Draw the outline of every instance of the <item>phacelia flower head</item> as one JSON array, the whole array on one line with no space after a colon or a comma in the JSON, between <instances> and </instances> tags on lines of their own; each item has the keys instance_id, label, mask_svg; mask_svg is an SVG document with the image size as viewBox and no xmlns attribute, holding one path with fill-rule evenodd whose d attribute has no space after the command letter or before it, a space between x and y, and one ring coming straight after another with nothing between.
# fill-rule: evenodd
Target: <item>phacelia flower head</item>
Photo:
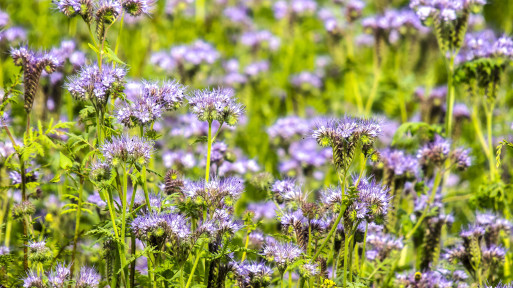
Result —
<instances>
[{"instance_id":1,"label":"phacelia flower head","mask_svg":"<svg viewBox=\"0 0 513 288\"><path fill-rule=\"evenodd\" d=\"M31 51L26 47L20 47L18 48L11 49L11 56L14 61L14 64L23 68L24 78L24 93L25 103L24 107L27 112L31 111L37 89L39 85L39 81L43 70L49 74L53 73L61 63L49 53Z\"/></svg>"},{"instance_id":2,"label":"phacelia flower head","mask_svg":"<svg viewBox=\"0 0 513 288\"><path fill-rule=\"evenodd\" d=\"M50 248L46 246L46 240L41 240L43 241L29 242L28 246L29 250L29 260L32 261L36 262L43 263L47 261L53 257L52 252Z\"/></svg>"},{"instance_id":3,"label":"phacelia flower head","mask_svg":"<svg viewBox=\"0 0 513 288\"><path fill-rule=\"evenodd\" d=\"M62 13L68 17L73 17L77 15L80 15L86 23L91 24L93 17L93 2L90 0L57 0L55 2L58 10Z\"/></svg>"},{"instance_id":4,"label":"phacelia flower head","mask_svg":"<svg viewBox=\"0 0 513 288\"><path fill-rule=\"evenodd\" d=\"M234 262L233 270L240 287L268 287L270 284L272 279L273 269L261 262L244 262L239 264Z\"/></svg>"},{"instance_id":5,"label":"phacelia flower head","mask_svg":"<svg viewBox=\"0 0 513 288\"><path fill-rule=\"evenodd\" d=\"M358 195L357 197L346 211L346 215L352 221L364 219L369 222L375 222L379 224L383 222L388 211L390 199L388 188L381 185L373 179L367 178L363 178L355 185Z\"/></svg>"},{"instance_id":6,"label":"phacelia flower head","mask_svg":"<svg viewBox=\"0 0 513 288\"><path fill-rule=\"evenodd\" d=\"M216 88L218 89L206 90L196 90L193 95L188 98L189 105L194 113L200 121L206 121L210 123L215 120L233 126L237 123L240 117L244 112L244 105L237 102L232 89Z\"/></svg>"},{"instance_id":7,"label":"phacelia flower head","mask_svg":"<svg viewBox=\"0 0 513 288\"><path fill-rule=\"evenodd\" d=\"M300 202L304 199L300 186L296 183L294 179L285 179L283 180L278 180L273 184L271 188L271 193L272 191L274 197L278 203L289 202L293 201Z\"/></svg>"},{"instance_id":8,"label":"phacelia flower head","mask_svg":"<svg viewBox=\"0 0 513 288\"><path fill-rule=\"evenodd\" d=\"M130 225L133 232L137 238L149 242L149 243L158 247L166 240L172 239L175 242L181 243L189 239L191 233L189 228L190 226L184 217L178 214L166 213L159 214L153 213L149 213L135 217Z\"/></svg>"},{"instance_id":9,"label":"phacelia flower head","mask_svg":"<svg viewBox=\"0 0 513 288\"><path fill-rule=\"evenodd\" d=\"M132 16L136 17L141 15L142 14L149 14L151 8L153 4L153 0L123 0L122 2L122 6L126 13L127 13Z\"/></svg>"},{"instance_id":10,"label":"phacelia flower head","mask_svg":"<svg viewBox=\"0 0 513 288\"><path fill-rule=\"evenodd\" d=\"M442 165L449 156L450 152L450 142L438 135L436 135L434 141L427 144L420 149L417 153L417 157L421 165L428 165L432 164L438 166Z\"/></svg>"},{"instance_id":11,"label":"phacelia flower head","mask_svg":"<svg viewBox=\"0 0 513 288\"><path fill-rule=\"evenodd\" d=\"M104 64L101 70L95 65L82 67L81 71L76 75L68 78L66 85L66 87L72 96L77 99L84 101L90 100L96 103L96 105L105 106L110 97L115 98L123 92L125 80L126 71L124 68L116 67Z\"/></svg>"},{"instance_id":12,"label":"phacelia flower head","mask_svg":"<svg viewBox=\"0 0 513 288\"><path fill-rule=\"evenodd\" d=\"M107 163L113 166L116 166L122 163L129 164L134 164L145 165L149 160L153 151L153 142L140 137L124 135L125 136L117 136L108 141L100 148Z\"/></svg>"},{"instance_id":13,"label":"phacelia flower head","mask_svg":"<svg viewBox=\"0 0 513 288\"><path fill-rule=\"evenodd\" d=\"M144 82L138 93L131 99L131 103L127 104L118 110L118 120L126 126L128 127L132 127L136 125L143 126L153 123L162 116L163 111L168 110L174 110L181 106L184 98L184 93L185 87L174 81L172 82L165 82L161 85L156 82Z\"/></svg>"},{"instance_id":14,"label":"phacelia flower head","mask_svg":"<svg viewBox=\"0 0 513 288\"><path fill-rule=\"evenodd\" d=\"M42 278L38 276L37 275L37 274L32 271L30 271L26 274L28 275L23 279L23 287L26 288L45 288L46 286Z\"/></svg>"},{"instance_id":15,"label":"phacelia flower head","mask_svg":"<svg viewBox=\"0 0 513 288\"><path fill-rule=\"evenodd\" d=\"M241 35L240 39L240 43L245 46L249 47L253 50L257 50L259 49L266 48L271 51L275 51L279 48L280 44L280 38L273 35L270 31L264 30L258 31L248 31Z\"/></svg>"},{"instance_id":16,"label":"phacelia flower head","mask_svg":"<svg viewBox=\"0 0 513 288\"><path fill-rule=\"evenodd\" d=\"M208 182L201 180L196 182L190 181L186 182L182 191L186 197L191 198L196 203L205 203L208 207L221 208L225 205L232 206L242 193L244 189L244 184L243 180L235 177L219 178L215 177Z\"/></svg>"},{"instance_id":17,"label":"phacelia flower head","mask_svg":"<svg viewBox=\"0 0 513 288\"><path fill-rule=\"evenodd\" d=\"M80 269L80 272L77 280L76 281L76 288L98 288L101 278L101 276L94 268L85 266Z\"/></svg>"},{"instance_id":18,"label":"phacelia flower head","mask_svg":"<svg viewBox=\"0 0 513 288\"><path fill-rule=\"evenodd\" d=\"M283 273L289 265L290 265L295 261L302 255L303 251L297 246L291 243L287 243L273 242L275 243L270 243L265 246L263 250L263 255L267 260L276 264L280 272Z\"/></svg>"},{"instance_id":19,"label":"phacelia flower head","mask_svg":"<svg viewBox=\"0 0 513 288\"><path fill-rule=\"evenodd\" d=\"M385 170L385 174L397 178L410 178L416 175L418 170L418 162L415 156L405 154L404 151L398 150L388 149L380 151L380 159L382 163ZM375 165L379 167L379 164Z\"/></svg>"},{"instance_id":20,"label":"phacelia flower head","mask_svg":"<svg viewBox=\"0 0 513 288\"><path fill-rule=\"evenodd\" d=\"M362 145L362 150L365 156L372 158L376 153L372 147L377 137L381 132L381 126L376 120L347 117L340 119L325 119L319 120L312 134L313 138L323 147L332 147L333 151L333 160L335 165L342 170L348 169L353 159L355 150L360 142Z\"/></svg>"},{"instance_id":21,"label":"phacelia flower head","mask_svg":"<svg viewBox=\"0 0 513 288\"><path fill-rule=\"evenodd\" d=\"M61 263L59 263L54 270L51 271L48 276L48 281L52 288L64 288L66 284L66 281L69 280L70 274L70 268L67 266Z\"/></svg>"}]
</instances>

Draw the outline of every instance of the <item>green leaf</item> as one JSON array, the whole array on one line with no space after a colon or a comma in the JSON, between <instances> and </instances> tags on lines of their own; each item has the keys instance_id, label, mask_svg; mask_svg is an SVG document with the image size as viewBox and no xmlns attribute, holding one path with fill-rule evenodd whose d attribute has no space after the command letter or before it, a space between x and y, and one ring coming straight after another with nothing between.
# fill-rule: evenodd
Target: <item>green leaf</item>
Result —
<instances>
[{"instance_id":1,"label":"green leaf","mask_svg":"<svg viewBox=\"0 0 513 288\"><path fill-rule=\"evenodd\" d=\"M73 162L66 156L61 152L58 154L60 154L59 165L61 169L68 169L72 167L73 166Z\"/></svg>"},{"instance_id":2,"label":"green leaf","mask_svg":"<svg viewBox=\"0 0 513 288\"><path fill-rule=\"evenodd\" d=\"M207 143L208 141L208 137L206 136L200 136L194 140L190 145L192 145L198 143Z\"/></svg>"},{"instance_id":3,"label":"green leaf","mask_svg":"<svg viewBox=\"0 0 513 288\"><path fill-rule=\"evenodd\" d=\"M126 65L124 66L128 65L121 60L120 60L113 50L112 51L109 47L105 47L106 52L106 56L113 62L115 62L119 64Z\"/></svg>"},{"instance_id":4,"label":"green leaf","mask_svg":"<svg viewBox=\"0 0 513 288\"><path fill-rule=\"evenodd\" d=\"M60 182L61 173L59 173L55 175L50 181L50 183L56 183Z\"/></svg>"},{"instance_id":5,"label":"green leaf","mask_svg":"<svg viewBox=\"0 0 513 288\"><path fill-rule=\"evenodd\" d=\"M90 43L88 43L88 45L94 52L98 54L99 52L99 51L95 46Z\"/></svg>"}]
</instances>

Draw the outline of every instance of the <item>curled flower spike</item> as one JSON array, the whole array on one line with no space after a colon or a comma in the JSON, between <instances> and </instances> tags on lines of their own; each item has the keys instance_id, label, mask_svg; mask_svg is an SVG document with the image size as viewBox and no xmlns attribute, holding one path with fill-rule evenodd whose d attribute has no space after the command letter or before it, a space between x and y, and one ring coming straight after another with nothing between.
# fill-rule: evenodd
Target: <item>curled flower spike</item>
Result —
<instances>
[{"instance_id":1,"label":"curled flower spike","mask_svg":"<svg viewBox=\"0 0 513 288\"><path fill-rule=\"evenodd\" d=\"M57 0L55 2L58 10L68 17L73 17L79 14L87 24L91 24L93 17L93 4L91 0Z\"/></svg>"},{"instance_id":2,"label":"curled flower spike","mask_svg":"<svg viewBox=\"0 0 513 288\"><path fill-rule=\"evenodd\" d=\"M300 203L304 200L304 196L301 190L301 187L296 183L294 179L286 179L284 180L278 180L272 185L271 190L276 201L280 204L284 202L296 202Z\"/></svg>"},{"instance_id":3,"label":"curled flower spike","mask_svg":"<svg viewBox=\"0 0 513 288\"><path fill-rule=\"evenodd\" d=\"M152 4L153 6L153 1L151 0L125 0L123 1L122 2L122 6L125 11L132 16L136 17L141 15L142 14L149 14Z\"/></svg>"},{"instance_id":4,"label":"curled flower spike","mask_svg":"<svg viewBox=\"0 0 513 288\"><path fill-rule=\"evenodd\" d=\"M79 277L76 281L76 288L98 288L101 279L101 275L97 273L96 269L89 267L85 266L80 269Z\"/></svg>"},{"instance_id":5,"label":"curled flower spike","mask_svg":"<svg viewBox=\"0 0 513 288\"><path fill-rule=\"evenodd\" d=\"M232 89L217 88L212 90L197 90L192 96L188 98L189 105L194 113L200 121L206 121L210 123L215 120L233 126L236 124L244 112L244 105L237 102Z\"/></svg>"},{"instance_id":6,"label":"curled flower spike","mask_svg":"<svg viewBox=\"0 0 513 288\"><path fill-rule=\"evenodd\" d=\"M107 163L113 166L117 166L122 163L127 164L134 164L145 165L148 163L153 152L153 142L147 140L136 136L132 137L125 135L114 137L109 141L108 141L100 148Z\"/></svg>"},{"instance_id":7,"label":"curled flower spike","mask_svg":"<svg viewBox=\"0 0 513 288\"><path fill-rule=\"evenodd\" d=\"M25 103L24 107L28 114L31 111L41 75L43 70L49 74L53 73L61 63L54 57L51 54L42 52L35 52L25 47L21 47L19 48L11 49L11 56L14 61L15 65L23 67L24 79L24 86L25 90L24 93Z\"/></svg>"},{"instance_id":8,"label":"curled flower spike","mask_svg":"<svg viewBox=\"0 0 513 288\"><path fill-rule=\"evenodd\" d=\"M444 139L440 136L436 134L434 141L427 144L418 151L417 156L421 165L428 165L432 164L433 165L438 166L442 165L449 156L450 150L450 142Z\"/></svg>"},{"instance_id":9,"label":"curled flower spike","mask_svg":"<svg viewBox=\"0 0 513 288\"><path fill-rule=\"evenodd\" d=\"M46 242L43 240L44 241L35 242L31 242L28 244L29 252L29 260L35 262L43 263L47 261L52 258L52 252L50 248L46 246Z\"/></svg>"},{"instance_id":10,"label":"curled flower spike","mask_svg":"<svg viewBox=\"0 0 513 288\"><path fill-rule=\"evenodd\" d=\"M104 40L105 34L105 25L108 25L115 21L116 18L120 15L122 11L122 7L120 3L116 0L99 0L96 5L95 13L96 25L97 23L96 30L97 36L100 43Z\"/></svg>"},{"instance_id":11,"label":"curled flower spike","mask_svg":"<svg viewBox=\"0 0 513 288\"><path fill-rule=\"evenodd\" d=\"M126 70L124 68L109 66L111 65L102 65L101 73L97 65L92 66L83 66L78 74L69 78L65 86L74 98L84 101L92 101L98 106L103 107L108 101L110 97L115 98L123 92L125 81Z\"/></svg>"}]
</instances>

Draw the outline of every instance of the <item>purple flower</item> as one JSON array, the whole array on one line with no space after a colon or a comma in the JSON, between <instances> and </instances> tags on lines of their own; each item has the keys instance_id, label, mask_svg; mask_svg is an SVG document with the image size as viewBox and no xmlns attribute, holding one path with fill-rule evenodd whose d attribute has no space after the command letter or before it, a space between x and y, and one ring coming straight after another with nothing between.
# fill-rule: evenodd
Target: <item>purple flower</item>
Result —
<instances>
[{"instance_id":1,"label":"purple flower","mask_svg":"<svg viewBox=\"0 0 513 288\"><path fill-rule=\"evenodd\" d=\"M26 274L28 275L23 279L23 287L26 288L45 288L45 285L43 281L37 274L32 271L30 271Z\"/></svg>"},{"instance_id":2,"label":"purple flower","mask_svg":"<svg viewBox=\"0 0 513 288\"><path fill-rule=\"evenodd\" d=\"M192 199L196 202L206 202L208 207L220 208L224 205L232 206L242 193L244 189L244 184L243 180L234 177L220 178L215 177L208 182L204 180L196 181L198 182L187 181L182 191L183 191L184 195Z\"/></svg>"},{"instance_id":3,"label":"purple flower","mask_svg":"<svg viewBox=\"0 0 513 288\"><path fill-rule=\"evenodd\" d=\"M275 195L274 196L278 203L280 203L284 201L289 202L294 201L301 202L304 197L300 187L295 182L295 180L291 179L286 179L284 180L277 180L271 188L271 192Z\"/></svg>"},{"instance_id":4,"label":"purple flower","mask_svg":"<svg viewBox=\"0 0 513 288\"><path fill-rule=\"evenodd\" d=\"M265 246L263 250L262 254L267 260L276 264L281 273L283 273L289 265L290 265L300 257L303 253L302 249L294 244L290 243L286 243L274 242L275 243L270 243Z\"/></svg>"},{"instance_id":5,"label":"purple flower","mask_svg":"<svg viewBox=\"0 0 513 288\"><path fill-rule=\"evenodd\" d=\"M118 110L118 120L127 127L132 127L136 125L143 126L149 125L159 119L165 110L174 110L181 106L184 98L184 93L185 87L175 81L171 82L165 82L161 85L156 82L144 82L138 94L137 92L131 100L131 104L127 104Z\"/></svg>"},{"instance_id":6,"label":"purple flower","mask_svg":"<svg viewBox=\"0 0 513 288\"><path fill-rule=\"evenodd\" d=\"M279 118L275 123L266 130L270 138L278 138L279 142L285 141L289 141L295 138L301 137L307 134L310 129L310 125L309 121L303 118L295 116L289 116L287 117Z\"/></svg>"},{"instance_id":7,"label":"purple flower","mask_svg":"<svg viewBox=\"0 0 513 288\"><path fill-rule=\"evenodd\" d=\"M270 32L266 30L262 30L258 31L248 31L241 35L240 39L240 43L245 46L249 47L255 50L262 48L266 48L271 51L275 51L279 48L280 44L280 38L274 35Z\"/></svg>"},{"instance_id":8,"label":"purple flower","mask_svg":"<svg viewBox=\"0 0 513 288\"><path fill-rule=\"evenodd\" d=\"M124 87L126 71L125 69L104 64L101 71L101 73L97 65L89 66L83 66L78 74L69 78L65 86L73 97L80 100L85 101L89 100L93 101L98 105L102 106L106 105L110 97L114 98L122 93Z\"/></svg>"},{"instance_id":9,"label":"purple flower","mask_svg":"<svg viewBox=\"0 0 513 288\"><path fill-rule=\"evenodd\" d=\"M130 225L133 232L137 238L145 241L149 241L155 245L159 238L162 240L168 238L174 239L181 243L187 241L191 236L190 226L184 217L178 214L167 213L159 214L154 213L137 216Z\"/></svg>"},{"instance_id":10,"label":"purple flower","mask_svg":"<svg viewBox=\"0 0 513 288\"><path fill-rule=\"evenodd\" d=\"M417 153L417 157L421 165L430 165L432 164L438 166L442 165L449 156L450 152L450 142L438 135L436 135L434 141L427 144L420 149Z\"/></svg>"},{"instance_id":11,"label":"purple flower","mask_svg":"<svg viewBox=\"0 0 513 288\"><path fill-rule=\"evenodd\" d=\"M386 170L392 172L394 177L407 177L416 176L418 169L418 162L416 157L409 155L405 155L404 151L398 150L388 149L380 151L380 158Z\"/></svg>"},{"instance_id":12,"label":"purple flower","mask_svg":"<svg viewBox=\"0 0 513 288\"><path fill-rule=\"evenodd\" d=\"M368 222L381 221L386 215L388 211L390 199L389 192L388 188L376 183L374 179L366 178L362 178L356 186L358 193L358 197L355 203L365 214L364 216Z\"/></svg>"},{"instance_id":13,"label":"purple flower","mask_svg":"<svg viewBox=\"0 0 513 288\"><path fill-rule=\"evenodd\" d=\"M153 4L153 0L123 0L122 2L122 6L125 11L130 15L136 17L141 15L142 14L149 14L150 9Z\"/></svg>"},{"instance_id":14,"label":"purple flower","mask_svg":"<svg viewBox=\"0 0 513 288\"><path fill-rule=\"evenodd\" d=\"M80 269L80 272L77 280L76 281L76 288L95 288L99 287L99 285L101 278L100 274L97 273L95 269L90 267L85 266Z\"/></svg>"},{"instance_id":15,"label":"purple flower","mask_svg":"<svg viewBox=\"0 0 513 288\"><path fill-rule=\"evenodd\" d=\"M234 263L233 270L240 287L266 287L270 285L272 279L273 269L261 262L244 262L242 263Z\"/></svg>"},{"instance_id":16,"label":"purple flower","mask_svg":"<svg viewBox=\"0 0 513 288\"><path fill-rule=\"evenodd\" d=\"M125 135L123 136L117 136L106 142L100 149L107 163L113 166L117 166L122 163L129 164L133 164L137 163L144 166L149 160L153 151L153 143L150 141L136 136L132 137Z\"/></svg>"},{"instance_id":17,"label":"purple flower","mask_svg":"<svg viewBox=\"0 0 513 288\"><path fill-rule=\"evenodd\" d=\"M266 201L268 202L249 203L247 207L247 211L249 211L253 212L254 219L258 220L267 219L274 219L276 216L276 208L275 204L271 201Z\"/></svg>"},{"instance_id":18,"label":"purple flower","mask_svg":"<svg viewBox=\"0 0 513 288\"><path fill-rule=\"evenodd\" d=\"M318 89L322 88L323 82L322 84L322 79L314 73L306 71L291 76L290 81L291 85L297 89L304 90Z\"/></svg>"},{"instance_id":19,"label":"purple flower","mask_svg":"<svg viewBox=\"0 0 513 288\"><path fill-rule=\"evenodd\" d=\"M70 268L67 266L61 263L59 263L54 270L51 271L48 276L48 281L51 285L52 288L61 288L65 287L66 281L69 279L70 275Z\"/></svg>"},{"instance_id":20,"label":"purple flower","mask_svg":"<svg viewBox=\"0 0 513 288\"><path fill-rule=\"evenodd\" d=\"M232 89L227 89L217 88L219 89L207 90L196 90L193 95L188 98L189 105L192 111L200 121L206 121L210 123L215 120L233 126L237 123L239 119L244 112L244 106L237 102Z\"/></svg>"},{"instance_id":21,"label":"purple flower","mask_svg":"<svg viewBox=\"0 0 513 288\"><path fill-rule=\"evenodd\" d=\"M0 28L2 28L8 24L9 20L9 15L5 12L1 10L0 11Z\"/></svg>"}]
</instances>

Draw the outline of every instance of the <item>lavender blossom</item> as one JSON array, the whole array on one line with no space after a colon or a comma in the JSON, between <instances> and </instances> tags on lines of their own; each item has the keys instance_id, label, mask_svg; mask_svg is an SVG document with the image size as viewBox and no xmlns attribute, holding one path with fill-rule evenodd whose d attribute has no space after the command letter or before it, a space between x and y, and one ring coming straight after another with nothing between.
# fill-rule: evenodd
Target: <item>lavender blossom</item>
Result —
<instances>
[{"instance_id":1,"label":"lavender blossom","mask_svg":"<svg viewBox=\"0 0 513 288\"><path fill-rule=\"evenodd\" d=\"M149 14L153 4L153 0L123 0L122 5L123 9L130 15L136 17L141 15L142 14Z\"/></svg>"},{"instance_id":2,"label":"lavender blossom","mask_svg":"<svg viewBox=\"0 0 513 288\"><path fill-rule=\"evenodd\" d=\"M265 246L263 250L262 254L267 260L276 264L281 274L286 270L286 268L299 258L304 252L297 246L291 243L285 243L273 242L275 243L270 243Z\"/></svg>"},{"instance_id":3,"label":"lavender blossom","mask_svg":"<svg viewBox=\"0 0 513 288\"><path fill-rule=\"evenodd\" d=\"M93 2L90 0L57 0L55 2L58 10L62 13L68 17L73 17L79 14L87 24L91 24L93 17Z\"/></svg>"},{"instance_id":4,"label":"lavender blossom","mask_svg":"<svg viewBox=\"0 0 513 288\"><path fill-rule=\"evenodd\" d=\"M303 71L303 72L291 76L290 82L293 87L299 90L308 91L312 89L318 89L322 88L323 82L322 84L322 79L314 73L309 72L307 71Z\"/></svg>"},{"instance_id":5,"label":"lavender blossom","mask_svg":"<svg viewBox=\"0 0 513 288\"><path fill-rule=\"evenodd\" d=\"M200 121L206 121L210 123L215 120L233 126L237 123L239 119L244 112L244 106L236 101L233 90L218 88L219 89L207 90L196 90L193 95L188 98L189 105L194 113Z\"/></svg>"},{"instance_id":6,"label":"lavender blossom","mask_svg":"<svg viewBox=\"0 0 513 288\"><path fill-rule=\"evenodd\" d=\"M43 281L43 279L38 276L37 275L37 274L32 271L30 271L26 274L28 275L23 279L23 287L26 288L44 288L46 287Z\"/></svg>"},{"instance_id":7,"label":"lavender blossom","mask_svg":"<svg viewBox=\"0 0 513 288\"><path fill-rule=\"evenodd\" d=\"M245 46L249 47L254 50L262 49L263 48L268 49L271 51L275 51L279 48L280 44L280 38L274 35L270 32L266 30L262 30L258 31L252 31L246 32L240 36L240 43Z\"/></svg>"},{"instance_id":8,"label":"lavender blossom","mask_svg":"<svg viewBox=\"0 0 513 288\"><path fill-rule=\"evenodd\" d=\"M61 263L59 263L54 270L51 271L48 276L48 281L52 288L64 288L66 284L66 281L69 280L70 276L70 268L67 266Z\"/></svg>"},{"instance_id":9,"label":"lavender blossom","mask_svg":"<svg viewBox=\"0 0 513 288\"><path fill-rule=\"evenodd\" d=\"M232 206L242 193L244 189L244 183L241 179L233 177L224 178L220 179L215 177L208 182L201 180L197 182L187 181L182 191L186 197L191 198L196 203L205 203L209 207L220 208L225 205Z\"/></svg>"},{"instance_id":10,"label":"lavender blossom","mask_svg":"<svg viewBox=\"0 0 513 288\"><path fill-rule=\"evenodd\" d=\"M98 288L101 279L101 275L97 273L95 269L90 267L85 266L80 269L80 272L77 280L76 281L76 288Z\"/></svg>"},{"instance_id":11,"label":"lavender blossom","mask_svg":"<svg viewBox=\"0 0 513 288\"><path fill-rule=\"evenodd\" d=\"M418 162L415 156L408 155L403 152L405 151L389 149L384 150L380 151L380 159L382 163L385 170L385 175L389 175L392 177L401 178L405 178L407 179L413 177L417 174L418 168ZM375 165L379 167L379 164Z\"/></svg>"},{"instance_id":12,"label":"lavender blossom","mask_svg":"<svg viewBox=\"0 0 513 288\"><path fill-rule=\"evenodd\" d=\"M126 71L124 68L110 66L103 64L101 70L95 65L82 67L81 71L75 76L69 77L65 86L74 98L84 101L92 101L101 107L105 106L110 98L115 98L122 93L124 87Z\"/></svg>"},{"instance_id":13,"label":"lavender blossom","mask_svg":"<svg viewBox=\"0 0 513 288\"><path fill-rule=\"evenodd\" d=\"M305 119L300 117L294 116L289 116L287 117L279 118L275 123L266 130L270 138L277 139L279 143L284 142L288 142L293 139L301 137L306 134L310 129L310 123Z\"/></svg>"},{"instance_id":14,"label":"lavender blossom","mask_svg":"<svg viewBox=\"0 0 513 288\"><path fill-rule=\"evenodd\" d=\"M117 166L121 164L135 164L144 165L148 163L153 152L153 143L143 138L140 138L136 136L132 137L126 135L114 137L101 146L100 149L107 163L113 166Z\"/></svg>"},{"instance_id":15,"label":"lavender blossom","mask_svg":"<svg viewBox=\"0 0 513 288\"><path fill-rule=\"evenodd\" d=\"M126 126L128 127L132 127L136 125L142 126L146 126L153 123L162 116L163 111L168 110L174 110L181 106L184 98L184 93L185 87L175 81L171 82L165 82L160 85L156 82L144 82L140 90L132 100L131 98L131 102L118 110L118 120Z\"/></svg>"},{"instance_id":16,"label":"lavender blossom","mask_svg":"<svg viewBox=\"0 0 513 288\"><path fill-rule=\"evenodd\" d=\"M436 134L434 141L427 144L418 151L417 156L418 160L421 165L433 165L438 166L442 165L449 156L450 152L450 142L444 139L440 136Z\"/></svg>"},{"instance_id":17,"label":"lavender blossom","mask_svg":"<svg viewBox=\"0 0 513 288\"><path fill-rule=\"evenodd\" d=\"M271 283L273 271L270 267L261 262L244 262L239 264L234 262L234 273L238 282L240 287L268 287Z\"/></svg>"},{"instance_id":18,"label":"lavender blossom","mask_svg":"<svg viewBox=\"0 0 513 288\"><path fill-rule=\"evenodd\" d=\"M295 201L301 203L304 197L301 190L300 186L296 184L293 179L286 179L284 180L278 180L273 184L271 188L271 193L272 191L274 197L278 203Z\"/></svg>"}]
</instances>

